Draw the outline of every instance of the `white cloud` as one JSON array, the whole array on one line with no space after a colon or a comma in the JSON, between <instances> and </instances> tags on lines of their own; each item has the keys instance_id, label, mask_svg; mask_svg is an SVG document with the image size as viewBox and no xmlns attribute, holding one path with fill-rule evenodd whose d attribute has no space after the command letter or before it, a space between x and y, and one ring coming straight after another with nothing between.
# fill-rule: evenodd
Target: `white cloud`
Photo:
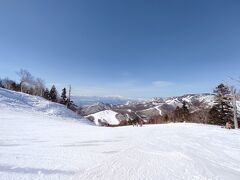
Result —
<instances>
[{"instance_id":1,"label":"white cloud","mask_svg":"<svg viewBox=\"0 0 240 180\"><path fill-rule=\"evenodd\" d=\"M168 81L156 81L152 82L153 85L157 87L167 87L175 85L175 83Z\"/></svg>"}]
</instances>

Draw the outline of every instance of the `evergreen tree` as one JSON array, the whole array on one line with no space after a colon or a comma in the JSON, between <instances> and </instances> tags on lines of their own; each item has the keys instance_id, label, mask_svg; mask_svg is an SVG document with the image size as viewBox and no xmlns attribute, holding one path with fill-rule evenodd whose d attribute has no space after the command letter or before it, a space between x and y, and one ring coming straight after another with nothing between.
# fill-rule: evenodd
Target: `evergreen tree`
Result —
<instances>
[{"instance_id":1,"label":"evergreen tree","mask_svg":"<svg viewBox=\"0 0 240 180\"><path fill-rule=\"evenodd\" d=\"M209 121L207 121L211 124L216 124L216 120L220 119L219 118L219 114L218 110L216 106L213 106L210 110L208 114L208 117Z\"/></svg>"},{"instance_id":2,"label":"evergreen tree","mask_svg":"<svg viewBox=\"0 0 240 180\"><path fill-rule=\"evenodd\" d=\"M66 88L63 88L62 91L61 98L62 98L60 102L62 104L67 105L68 101L68 99L66 95Z\"/></svg>"},{"instance_id":3,"label":"evergreen tree","mask_svg":"<svg viewBox=\"0 0 240 180\"><path fill-rule=\"evenodd\" d=\"M181 120L181 110L179 106L177 106L174 112L174 121L178 121L177 122Z\"/></svg>"},{"instance_id":4,"label":"evergreen tree","mask_svg":"<svg viewBox=\"0 0 240 180\"><path fill-rule=\"evenodd\" d=\"M3 83L1 78L0 81L0 88L4 88Z\"/></svg>"},{"instance_id":5,"label":"evergreen tree","mask_svg":"<svg viewBox=\"0 0 240 180\"><path fill-rule=\"evenodd\" d=\"M184 121L189 121L190 115L190 113L187 107L186 102L187 101L183 101L183 105L181 109L181 119Z\"/></svg>"},{"instance_id":6,"label":"evergreen tree","mask_svg":"<svg viewBox=\"0 0 240 180\"><path fill-rule=\"evenodd\" d=\"M183 101L183 106L180 108L181 107L177 106L174 112L175 121L179 122L188 121L189 121L190 115L190 113L188 109L185 101Z\"/></svg>"},{"instance_id":7,"label":"evergreen tree","mask_svg":"<svg viewBox=\"0 0 240 180\"><path fill-rule=\"evenodd\" d=\"M230 98L231 92L228 86L223 85L225 84L220 84L219 87L218 85L214 91L215 95L215 105L210 109L209 114L209 119L211 124L224 125L227 123L225 122L231 121L233 117L233 108L231 104L231 96Z\"/></svg>"},{"instance_id":8,"label":"evergreen tree","mask_svg":"<svg viewBox=\"0 0 240 180\"><path fill-rule=\"evenodd\" d=\"M168 114L165 114L163 118L164 122L168 122L169 121L169 117Z\"/></svg>"},{"instance_id":9,"label":"evergreen tree","mask_svg":"<svg viewBox=\"0 0 240 180\"><path fill-rule=\"evenodd\" d=\"M50 93L48 89L49 88L46 88L43 94L43 97L48 100L50 100Z\"/></svg>"},{"instance_id":10,"label":"evergreen tree","mask_svg":"<svg viewBox=\"0 0 240 180\"><path fill-rule=\"evenodd\" d=\"M53 85L50 91L50 100L54 102L57 102L57 99L58 95L56 87Z\"/></svg>"}]
</instances>

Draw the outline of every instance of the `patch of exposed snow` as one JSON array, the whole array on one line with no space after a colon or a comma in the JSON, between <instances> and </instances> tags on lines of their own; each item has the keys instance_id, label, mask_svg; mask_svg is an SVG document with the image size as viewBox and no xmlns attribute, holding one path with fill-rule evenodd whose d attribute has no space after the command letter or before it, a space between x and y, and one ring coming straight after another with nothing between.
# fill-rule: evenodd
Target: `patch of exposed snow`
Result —
<instances>
[{"instance_id":1,"label":"patch of exposed snow","mask_svg":"<svg viewBox=\"0 0 240 180\"><path fill-rule=\"evenodd\" d=\"M105 111L101 111L87 116L88 117L93 117L94 119L94 121L96 125L100 125L102 121L103 122L106 123L110 125L119 125L120 122L119 121L116 117L116 116L118 113L114 111L110 110L103 110Z\"/></svg>"},{"instance_id":2,"label":"patch of exposed snow","mask_svg":"<svg viewBox=\"0 0 240 180\"><path fill-rule=\"evenodd\" d=\"M159 115L162 115L162 112L160 108L159 110L159 106L158 106L154 107L154 108L159 111Z\"/></svg>"},{"instance_id":3,"label":"patch of exposed snow","mask_svg":"<svg viewBox=\"0 0 240 180\"><path fill-rule=\"evenodd\" d=\"M176 107L177 106L182 106L182 104L179 100L175 99L171 99L164 101L168 104Z\"/></svg>"}]
</instances>

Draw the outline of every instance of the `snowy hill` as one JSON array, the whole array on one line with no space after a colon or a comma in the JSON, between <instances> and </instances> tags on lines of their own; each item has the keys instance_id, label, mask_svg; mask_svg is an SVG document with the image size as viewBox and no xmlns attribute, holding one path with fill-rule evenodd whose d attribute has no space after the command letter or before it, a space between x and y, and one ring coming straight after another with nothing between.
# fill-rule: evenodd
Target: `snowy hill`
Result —
<instances>
[{"instance_id":1,"label":"snowy hill","mask_svg":"<svg viewBox=\"0 0 240 180\"><path fill-rule=\"evenodd\" d=\"M48 104L44 99L2 89L0 89L0 180L31 180L35 179L42 180L102 180L109 179L114 180L129 179L133 180L138 179L177 179L181 180L192 179L211 179L238 180L240 176L240 134L239 130L230 130L224 129L218 126L214 126L195 124L171 124L137 127L130 126L113 128L106 127L92 126L74 114L63 106L53 103ZM105 111L110 116L115 115L113 112ZM95 115L101 118L101 113Z\"/></svg>"},{"instance_id":2,"label":"snowy hill","mask_svg":"<svg viewBox=\"0 0 240 180\"><path fill-rule=\"evenodd\" d=\"M70 118L80 118L80 116L70 110L66 108L66 106L48 101L41 97L35 96L30 95L23 93L12 91L5 89L0 88L0 108L13 109L15 110L13 111L25 111L29 112L30 111L35 112L39 112L48 115Z\"/></svg>"},{"instance_id":3,"label":"snowy hill","mask_svg":"<svg viewBox=\"0 0 240 180\"><path fill-rule=\"evenodd\" d=\"M86 117L89 118L91 121L91 118L93 118L92 120L94 121L96 125L105 125L103 124L110 125L119 125L120 121L116 117L118 113L111 110L106 110L102 111L92 114Z\"/></svg>"}]
</instances>

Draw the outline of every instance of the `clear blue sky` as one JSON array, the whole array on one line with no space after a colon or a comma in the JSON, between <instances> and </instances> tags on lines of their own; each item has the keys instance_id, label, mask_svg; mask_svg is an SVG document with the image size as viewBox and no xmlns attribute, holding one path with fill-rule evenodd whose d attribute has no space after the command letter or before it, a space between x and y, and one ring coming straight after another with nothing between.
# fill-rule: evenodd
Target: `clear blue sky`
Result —
<instances>
[{"instance_id":1,"label":"clear blue sky","mask_svg":"<svg viewBox=\"0 0 240 180\"><path fill-rule=\"evenodd\" d=\"M147 97L180 95L186 93L210 92L220 82L229 82L229 76L236 78L240 76L240 0L128 0L37 0L6 0L0 2L0 77L7 77L17 79L15 72L22 68L29 70L33 75L43 78L48 85L55 83L60 88L72 83L74 94L82 95L98 95L102 96L119 95L126 97Z\"/></svg>"}]
</instances>

